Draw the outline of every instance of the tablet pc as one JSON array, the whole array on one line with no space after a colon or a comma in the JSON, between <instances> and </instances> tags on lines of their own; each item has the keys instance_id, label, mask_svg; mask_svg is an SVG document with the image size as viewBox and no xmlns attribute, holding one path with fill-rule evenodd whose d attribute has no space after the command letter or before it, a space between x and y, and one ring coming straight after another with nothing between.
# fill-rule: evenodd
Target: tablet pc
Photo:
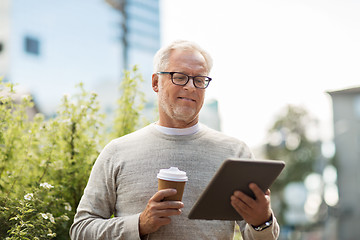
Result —
<instances>
[{"instance_id":1,"label":"tablet pc","mask_svg":"<svg viewBox=\"0 0 360 240\"><path fill-rule=\"evenodd\" d=\"M231 205L230 198L235 190L239 190L254 198L254 195L248 186L251 182L255 183L265 192L272 184L279 175L285 166L284 161L272 160L237 159L235 158L225 160L212 179L198 199L190 211L188 217L190 219L221 220L242 220L242 218Z\"/></svg>"}]
</instances>

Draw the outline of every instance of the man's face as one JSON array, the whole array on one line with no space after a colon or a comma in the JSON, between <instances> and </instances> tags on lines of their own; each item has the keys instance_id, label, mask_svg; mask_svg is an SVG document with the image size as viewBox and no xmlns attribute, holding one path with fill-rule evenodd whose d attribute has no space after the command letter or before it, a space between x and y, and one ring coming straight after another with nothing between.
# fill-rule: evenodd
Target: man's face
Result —
<instances>
[{"instance_id":1,"label":"man's face","mask_svg":"<svg viewBox=\"0 0 360 240\"><path fill-rule=\"evenodd\" d=\"M159 75L153 74L152 81L154 91L158 93L159 109L159 124L166 127L181 128L189 127L195 125L198 121L198 115L203 104L205 95L205 89L196 88L193 84L192 78L185 86L174 85L171 80L171 76L168 74L161 74ZM169 63L166 72L180 72L192 76L206 76L208 73L205 60L203 56L199 52L191 50L173 50L170 56Z\"/></svg>"}]
</instances>

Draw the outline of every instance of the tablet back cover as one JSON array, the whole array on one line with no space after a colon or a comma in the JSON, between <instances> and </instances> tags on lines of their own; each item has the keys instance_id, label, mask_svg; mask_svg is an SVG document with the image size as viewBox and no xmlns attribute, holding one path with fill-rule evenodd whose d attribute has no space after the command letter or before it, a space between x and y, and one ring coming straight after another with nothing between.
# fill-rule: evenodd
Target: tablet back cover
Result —
<instances>
[{"instance_id":1,"label":"tablet back cover","mask_svg":"<svg viewBox=\"0 0 360 240\"><path fill-rule=\"evenodd\" d=\"M189 219L223 220L242 220L242 218L231 205L230 198L235 190L239 190L254 198L254 195L248 186L251 182L255 183L265 192L272 184L284 168L285 164L283 161L271 160L236 159L226 159L208 185L191 210L188 216Z\"/></svg>"}]
</instances>

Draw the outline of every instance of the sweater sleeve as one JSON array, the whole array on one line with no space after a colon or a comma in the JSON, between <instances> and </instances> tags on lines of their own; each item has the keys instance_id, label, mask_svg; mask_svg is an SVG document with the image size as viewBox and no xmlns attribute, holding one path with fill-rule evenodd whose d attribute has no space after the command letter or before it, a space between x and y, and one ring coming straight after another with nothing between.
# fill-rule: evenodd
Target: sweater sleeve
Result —
<instances>
[{"instance_id":1,"label":"sweater sleeve","mask_svg":"<svg viewBox=\"0 0 360 240\"><path fill-rule=\"evenodd\" d=\"M70 229L70 233L71 239L140 239L139 234L139 229L138 225L140 213L128 216L118 217L110 217L115 213L116 195L116 178L118 170L114 165L112 161L113 154L110 147L106 147L99 156L94 165L90 175L88 183L78 206L74 221Z\"/></svg>"},{"instance_id":2,"label":"sweater sleeve","mask_svg":"<svg viewBox=\"0 0 360 240\"><path fill-rule=\"evenodd\" d=\"M239 226L240 230L241 233L244 240L274 240L278 239L280 231L280 227L273 213L273 222L271 226L261 231L257 231L243 220L239 222L237 222Z\"/></svg>"}]
</instances>

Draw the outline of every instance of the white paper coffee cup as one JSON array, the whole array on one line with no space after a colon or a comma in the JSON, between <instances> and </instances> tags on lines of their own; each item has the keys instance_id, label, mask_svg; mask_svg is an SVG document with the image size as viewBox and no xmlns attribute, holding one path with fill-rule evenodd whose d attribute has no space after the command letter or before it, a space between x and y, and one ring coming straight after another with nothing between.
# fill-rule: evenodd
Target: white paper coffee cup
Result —
<instances>
[{"instance_id":1,"label":"white paper coffee cup","mask_svg":"<svg viewBox=\"0 0 360 240\"><path fill-rule=\"evenodd\" d=\"M167 189L172 188L177 190L177 194L176 195L164 198L164 200L179 201L181 201L183 195L185 184L188 180L188 178L185 171L181 171L176 167L171 167L168 169L161 169L157 175L158 181L158 190Z\"/></svg>"}]
</instances>

